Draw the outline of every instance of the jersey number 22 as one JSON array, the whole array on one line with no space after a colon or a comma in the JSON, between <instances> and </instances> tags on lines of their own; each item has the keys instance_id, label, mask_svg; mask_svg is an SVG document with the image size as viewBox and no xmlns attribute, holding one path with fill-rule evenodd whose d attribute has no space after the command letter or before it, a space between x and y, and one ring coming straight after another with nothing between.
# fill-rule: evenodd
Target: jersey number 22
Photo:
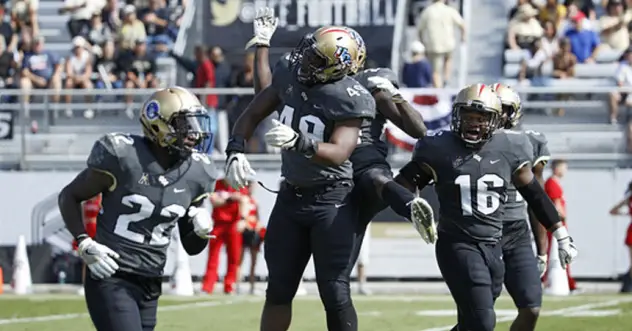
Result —
<instances>
[{"instance_id":1,"label":"jersey number 22","mask_svg":"<svg viewBox=\"0 0 632 331\"><path fill-rule=\"evenodd\" d=\"M489 190L495 188L500 188L504 186L504 180L495 174L485 174L473 183L470 175L461 175L456 178L454 183L459 186L460 190L462 212L464 216L469 216L473 215L473 201L476 201L476 210L480 213L486 215L492 214L500 208L500 194L497 192ZM474 191L475 197L471 197Z\"/></svg>"}]
</instances>

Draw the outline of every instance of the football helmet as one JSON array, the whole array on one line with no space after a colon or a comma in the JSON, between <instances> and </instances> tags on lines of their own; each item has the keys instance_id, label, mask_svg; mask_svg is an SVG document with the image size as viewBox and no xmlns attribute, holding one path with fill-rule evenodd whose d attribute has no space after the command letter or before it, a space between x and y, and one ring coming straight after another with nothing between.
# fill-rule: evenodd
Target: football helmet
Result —
<instances>
[{"instance_id":1,"label":"football helmet","mask_svg":"<svg viewBox=\"0 0 632 331\"><path fill-rule=\"evenodd\" d=\"M195 95L181 87L171 87L154 92L144 103L141 110L140 121L145 136L160 146L174 152L180 153L184 156L188 156L191 152L210 153L212 146L211 119L206 109Z\"/></svg>"},{"instance_id":2,"label":"football helmet","mask_svg":"<svg viewBox=\"0 0 632 331\"><path fill-rule=\"evenodd\" d=\"M522 109L522 105L520 97L512 88L506 85L500 83L496 83L491 87L501 100L503 113L502 116L501 127L506 129L510 129L516 127L520 120L523 115Z\"/></svg>"},{"instance_id":3,"label":"football helmet","mask_svg":"<svg viewBox=\"0 0 632 331\"><path fill-rule=\"evenodd\" d=\"M300 83L310 85L328 82L338 80L350 73L358 57L359 47L357 42L347 28L335 26L326 26L304 36L297 47L292 51L290 58L290 67L297 72L297 77Z\"/></svg>"},{"instance_id":4,"label":"football helmet","mask_svg":"<svg viewBox=\"0 0 632 331\"><path fill-rule=\"evenodd\" d=\"M499 125L502 115L502 105L500 99L490 86L482 84L475 84L463 88L457 95L453 103L452 114L451 130L461 137L466 143L474 145L488 140Z\"/></svg>"},{"instance_id":5,"label":"football helmet","mask_svg":"<svg viewBox=\"0 0 632 331\"><path fill-rule=\"evenodd\" d=\"M361 35L355 30L347 26L347 29L351 35L358 45L358 52L357 59L355 60L350 72L350 74L355 74L359 71L363 69L366 61L367 52L366 45Z\"/></svg>"}]
</instances>

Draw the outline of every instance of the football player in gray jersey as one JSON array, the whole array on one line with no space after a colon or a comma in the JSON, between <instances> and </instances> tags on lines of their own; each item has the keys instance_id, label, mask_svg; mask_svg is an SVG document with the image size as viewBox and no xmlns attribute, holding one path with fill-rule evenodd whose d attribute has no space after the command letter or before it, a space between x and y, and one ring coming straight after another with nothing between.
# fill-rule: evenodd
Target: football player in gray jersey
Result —
<instances>
[{"instance_id":1,"label":"football player in gray jersey","mask_svg":"<svg viewBox=\"0 0 632 331\"><path fill-rule=\"evenodd\" d=\"M268 144L282 149L282 174L284 178L269 220L265 241L265 257L268 268L268 284L261 322L261 330L269 331L287 330L290 326L292 301L307 263L313 253L319 291L326 313L328 330L353 331L358 329L356 312L350 297L349 282L351 269L348 265L353 253L357 221L357 210L350 200L350 193L353 187L353 170L349 158L357 143L362 120L375 117L375 103L369 92L356 81L348 76L358 52L357 43L344 27L322 27L305 36L291 53L288 68L281 63L275 68L270 85L259 92L234 126L233 133L226 150L227 156L226 179L234 187L243 187L253 172L244 154L245 141L249 139L258 123L283 104L279 119L265 137Z\"/></svg>"},{"instance_id":2,"label":"football player in gray jersey","mask_svg":"<svg viewBox=\"0 0 632 331\"><path fill-rule=\"evenodd\" d=\"M533 213L529 213L531 226L535 239L539 259L534 258L529 227L526 220L527 214L527 207L525 201L514 186L510 185L508 189L504 217L502 245L503 251L503 260L505 264L505 286L513 299L518 310L518 316L511 326L511 330L522 331L531 331L535 329L542 301L542 288L540 278L546 270L547 262L547 237L546 230L538 221ZM501 100L503 111L503 117L501 121L501 127L508 130L516 128L522 116L522 106L520 98L516 92L506 85L498 83L491 86ZM542 173L547 162L550 158L550 154L545 136L541 133L529 130L524 132L533 146L533 155L532 170L537 181L541 184L543 183Z\"/></svg>"},{"instance_id":3,"label":"football player in gray jersey","mask_svg":"<svg viewBox=\"0 0 632 331\"><path fill-rule=\"evenodd\" d=\"M508 186L513 183L540 219L548 221L553 229L563 227L555 207L533 175L530 165L533 159L533 147L526 136L512 131L496 130L502 119L502 106L499 98L490 87L482 84L475 84L462 89L457 95L453 105L452 130L420 139L416 145L412 160L400 170L396 180L410 189L421 189L433 181L439 198L441 216L438 227L438 240L436 244L436 258L442 274L458 307L458 325L453 330L493 331L496 323L494 301L501 292L504 275L501 244L502 224ZM568 234L559 233L565 236L560 242L560 255L563 265L570 263L577 253Z\"/></svg>"},{"instance_id":4,"label":"football player in gray jersey","mask_svg":"<svg viewBox=\"0 0 632 331\"><path fill-rule=\"evenodd\" d=\"M89 268L85 283L85 297L91 318L97 330L109 331L114 330L136 331L153 330L156 324L156 315L167 251L174 226L178 225L181 244L190 255L198 254L206 247L212 226L210 215L202 205L208 193L212 191L217 174L207 154L212 146L209 115L196 96L179 86L156 91L143 105L140 116L144 136L116 133L107 134L96 141L87 161L87 168L62 190L59 196L59 208L67 227L78 242L78 252ZM97 231L94 240L88 237L82 223L81 203L95 196L102 192L102 208L97 220Z\"/></svg>"}]
</instances>

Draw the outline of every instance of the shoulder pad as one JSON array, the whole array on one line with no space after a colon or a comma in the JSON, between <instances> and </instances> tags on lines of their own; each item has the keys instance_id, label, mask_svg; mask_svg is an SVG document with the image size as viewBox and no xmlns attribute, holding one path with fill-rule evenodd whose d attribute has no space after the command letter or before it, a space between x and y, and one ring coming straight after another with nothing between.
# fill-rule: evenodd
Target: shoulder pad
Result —
<instances>
[{"instance_id":1,"label":"shoulder pad","mask_svg":"<svg viewBox=\"0 0 632 331\"><path fill-rule=\"evenodd\" d=\"M293 83L291 75L291 71L289 67L289 62L283 58L281 58L276 64L273 70L272 75L272 80L271 85L278 90L283 91L287 89L288 85Z\"/></svg>"},{"instance_id":2,"label":"shoulder pad","mask_svg":"<svg viewBox=\"0 0 632 331\"><path fill-rule=\"evenodd\" d=\"M198 197L213 191L215 187L215 183L219 175L215 166L213 162L209 156L205 154L199 153L192 153L191 156L192 161L196 163L202 169L202 173L196 178L197 181L200 185L200 191Z\"/></svg>"},{"instance_id":3,"label":"shoulder pad","mask_svg":"<svg viewBox=\"0 0 632 331\"><path fill-rule=\"evenodd\" d=\"M443 135L443 130L433 135L428 135L418 139L414 148L412 158L419 161L427 163L430 156L434 154L434 147L436 140L440 139Z\"/></svg>"},{"instance_id":4,"label":"shoulder pad","mask_svg":"<svg viewBox=\"0 0 632 331\"><path fill-rule=\"evenodd\" d=\"M514 171L527 164L532 164L534 160L534 149L531 143L528 135L523 132L511 130L499 130L498 133L503 135L507 138L508 145L505 152L509 159Z\"/></svg>"},{"instance_id":5,"label":"shoulder pad","mask_svg":"<svg viewBox=\"0 0 632 331\"><path fill-rule=\"evenodd\" d=\"M287 53L282 56L279 59L275 65L275 69L278 67L285 68L289 68L289 65L290 53Z\"/></svg>"},{"instance_id":6,"label":"shoulder pad","mask_svg":"<svg viewBox=\"0 0 632 331\"><path fill-rule=\"evenodd\" d=\"M528 137L534 149L534 157L533 166L537 165L538 163L542 162L546 164L550 158L550 152L548 149L546 136L542 133L537 131L531 130L524 130L525 133Z\"/></svg>"},{"instance_id":7,"label":"shoulder pad","mask_svg":"<svg viewBox=\"0 0 632 331\"><path fill-rule=\"evenodd\" d=\"M391 69L387 68L377 68L373 69L365 69L353 77L359 82L367 89L372 92L378 87L368 78L373 77L381 77L387 79L397 88L399 88L399 84L397 76Z\"/></svg>"},{"instance_id":8,"label":"shoulder pad","mask_svg":"<svg viewBox=\"0 0 632 331\"><path fill-rule=\"evenodd\" d=\"M346 77L334 83L326 84L321 85L319 90L316 95L323 100L324 113L327 118L334 121L338 121L350 119L363 118L374 119L376 112L376 108L375 101L371 94L360 84L354 78Z\"/></svg>"},{"instance_id":9,"label":"shoulder pad","mask_svg":"<svg viewBox=\"0 0 632 331\"><path fill-rule=\"evenodd\" d=\"M134 145L134 139L131 135L120 133L109 133L98 139L94 144L87 160L87 166L93 168L115 174L119 169L119 159L121 156L126 154L126 149Z\"/></svg>"}]
</instances>

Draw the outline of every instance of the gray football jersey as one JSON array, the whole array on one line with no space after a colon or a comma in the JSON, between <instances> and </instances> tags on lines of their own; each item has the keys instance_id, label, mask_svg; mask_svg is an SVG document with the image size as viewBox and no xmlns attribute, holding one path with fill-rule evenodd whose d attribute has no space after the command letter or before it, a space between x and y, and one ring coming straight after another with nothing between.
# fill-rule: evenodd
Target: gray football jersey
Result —
<instances>
[{"instance_id":1,"label":"gray football jersey","mask_svg":"<svg viewBox=\"0 0 632 331\"><path fill-rule=\"evenodd\" d=\"M297 80L295 72L280 64L273 71L272 86L277 90L283 106L279 114L279 121L299 132L319 142L328 142L337 122L353 119L371 119L375 117L375 102L371 94L354 79L347 77L335 82L310 86L301 85ZM302 154L295 151L283 150L282 155L282 176L294 185L306 187L337 181L343 179L351 179L353 175L352 165L349 159L339 166L331 166L318 163Z\"/></svg>"},{"instance_id":2,"label":"gray football jersey","mask_svg":"<svg viewBox=\"0 0 632 331\"><path fill-rule=\"evenodd\" d=\"M440 204L440 221L438 225L439 231L464 240L486 242L497 242L501 236L503 215L509 186L512 181L512 176L515 171L533 160L533 148L525 135L500 131L492 136L479 150L468 148L460 137L450 131L443 131L436 135L424 137L418 141L413 154L413 160L428 165L434 172L434 185Z\"/></svg>"},{"instance_id":3,"label":"gray football jersey","mask_svg":"<svg viewBox=\"0 0 632 331\"><path fill-rule=\"evenodd\" d=\"M510 222L524 220L527 218L526 203L513 184L508 188L508 198L505 210L504 220ZM532 165L534 167L540 163L547 163L551 156L547 146L547 141L545 135L539 132L531 130L521 131L527 136L533 147L534 159Z\"/></svg>"},{"instance_id":4,"label":"gray football jersey","mask_svg":"<svg viewBox=\"0 0 632 331\"><path fill-rule=\"evenodd\" d=\"M121 271L149 277L158 277L162 276L172 231L178 219L184 216L192 202L205 198L208 192L212 192L217 174L212 161L205 155L195 153L172 168L166 171L157 163L144 137L120 133L111 133L100 138L94 145L87 162L88 167L108 173L116 180L109 192L103 193L101 211L97 219L97 231L95 240L109 247L120 255L118 262Z\"/></svg>"},{"instance_id":5,"label":"gray football jersey","mask_svg":"<svg viewBox=\"0 0 632 331\"><path fill-rule=\"evenodd\" d=\"M383 151L386 156L388 149L386 142L382 141L381 138L386 120L385 116L377 109L376 117L372 120L367 120L363 121L359 147L366 145L373 145L382 151ZM391 69L385 68L377 68L373 69L365 69L352 77L373 94L377 89L377 86L369 79L372 77L380 77L388 79L395 87L399 86L396 74Z\"/></svg>"}]
</instances>

